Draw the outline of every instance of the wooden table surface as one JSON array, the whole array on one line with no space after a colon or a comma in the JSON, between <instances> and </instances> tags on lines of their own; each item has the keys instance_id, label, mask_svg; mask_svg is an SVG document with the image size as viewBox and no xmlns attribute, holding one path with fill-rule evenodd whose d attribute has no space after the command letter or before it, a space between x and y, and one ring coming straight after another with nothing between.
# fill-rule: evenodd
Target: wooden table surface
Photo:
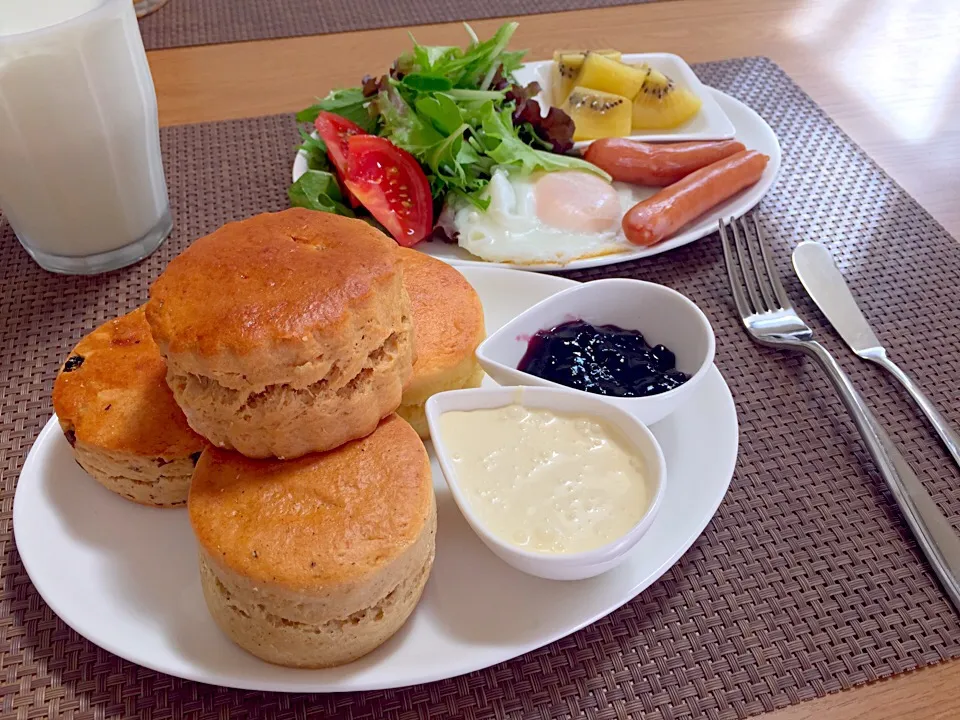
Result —
<instances>
[{"instance_id":1,"label":"wooden table surface","mask_svg":"<svg viewBox=\"0 0 960 720\"><path fill-rule=\"evenodd\" d=\"M530 59L548 58L556 47L614 47L631 51L670 51L696 62L757 55L773 58L870 155L956 237L960 237L960 40L960 2L956 0L674 0L641 5L521 18L513 47L528 48ZM168 125L254 116L300 109L333 87L356 85L362 76L386 67L408 44L407 28L153 51L149 56L158 95L161 124ZM953 661L763 715L764 720L921 720L960 718L960 661ZM464 34L457 23L416 27L417 40L426 44L460 43ZM500 20L472 22L481 36L498 27Z\"/></svg>"}]
</instances>

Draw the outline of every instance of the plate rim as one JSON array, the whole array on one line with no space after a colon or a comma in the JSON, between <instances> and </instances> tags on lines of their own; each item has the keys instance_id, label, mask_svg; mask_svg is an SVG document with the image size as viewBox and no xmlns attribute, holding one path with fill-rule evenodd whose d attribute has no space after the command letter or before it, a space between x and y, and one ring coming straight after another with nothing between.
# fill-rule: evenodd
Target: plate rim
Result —
<instances>
[{"instance_id":1,"label":"plate rim","mask_svg":"<svg viewBox=\"0 0 960 720\"><path fill-rule=\"evenodd\" d=\"M159 663L147 662L111 642L102 642L78 627L60 612L63 603L51 602L51 597L33 580L36 570L29 550L25 555L20 544L17 528L25 522L20 492L23 475L33 463L42 461L34 449L49 441L49 435L59 433L59 423L55 413L48 419L32 444L18 476L12 512L12 535L22 564L35 590L62 622L94 645L124 660L148 669L185 680L245 690L292 693L333 693L374 691L407 687L450 679L510 661L563 639L609 615L633 600L660 579L689 549L702 535L729 491L739 454L740 424L736 406L729 386L714 362L701 389L719 382L722 400L731 418L734 440L729 450L729 468L723 471L724 482L717 484L717 499L710 506L699 529L687 538L646 578L630 590L631 595L613 606L588 616L555 635L543 635L527 644L510 651L510 655L494 662L450 673L410 674L397 681L385 677L382 682L366 682L337 686L330 683L292 680L259 682L237 676L227 677L223 672L187 663L181 668L172 669ZM470 275L476 272L496 275L506 271L512 275L519 271L498 267L458 268ZM556 283L559 290L578 282L557 276L543 275L548 284ZM318 671L286 668L291 676Z\"/></svg>"}]
</instances>

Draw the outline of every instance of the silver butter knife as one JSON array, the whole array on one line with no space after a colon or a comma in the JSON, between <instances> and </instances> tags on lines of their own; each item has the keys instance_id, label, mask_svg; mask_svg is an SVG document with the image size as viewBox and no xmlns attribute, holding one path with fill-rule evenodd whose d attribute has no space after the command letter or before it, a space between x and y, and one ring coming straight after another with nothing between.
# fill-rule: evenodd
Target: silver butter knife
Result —
<instances>
[{"instance_id":1,"label":"silver butter knife","mask_svg":"<svg viewBox=\"0 0 960 720\"><path fill-rule=\"evenodd\" d=\"M867 322L827 248L819 243L805 240L799 244L793 253L793 264L798 277L808 293L845 342L859 357L873 362L889 371L905 388L920 408L934 428L957 464L960 468L960 437L913 380L889 358L886 351Z\"/></svg>"}]
</instances>

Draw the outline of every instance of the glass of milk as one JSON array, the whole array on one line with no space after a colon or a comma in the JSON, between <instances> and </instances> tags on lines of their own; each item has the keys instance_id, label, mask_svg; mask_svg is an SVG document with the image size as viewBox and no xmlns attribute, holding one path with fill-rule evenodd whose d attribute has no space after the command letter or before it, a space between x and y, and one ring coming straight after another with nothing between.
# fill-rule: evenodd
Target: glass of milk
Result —
<instances>
[{"instance_id":1,"label":"glass of milk","mask_svg":"<svg viewBox=\"0 0 960 720\"><path fill-rule=\"evenodd\" d=\"M138 18L143 17L157 10L168 2L168 0L133 0L133 2L136 12Z\"/></svg>"},{"instance_id":2,"label":"glass of milk","mask_svg":"<svg viewBox=\"0 0 960 720\"><path fill-rule=\"evenodd\" d=\"M89 275L130 265L153 252L170 232L172 221L161 159L155 91L131 0L0 0L0 209L28 253L47 271Z\"/></svg>"}]
</instances>

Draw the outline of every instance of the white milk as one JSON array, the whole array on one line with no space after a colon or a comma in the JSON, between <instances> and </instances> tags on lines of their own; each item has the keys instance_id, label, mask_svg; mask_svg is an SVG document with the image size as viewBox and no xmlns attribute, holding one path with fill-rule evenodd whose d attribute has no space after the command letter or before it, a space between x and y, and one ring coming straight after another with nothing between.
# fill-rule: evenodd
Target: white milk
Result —
<instances>
[{"instance_id":1,"label":"white milk","mask_svg":"<svg viewBox=\"0 0 960 720\"><path fill-rule=\"evenodd\" d=\"M155 92L131 0L0 0L0 206L22 243L44 268L74 272L94 272L127 264L151 252L169 231L169 210L160 152ZM135 247L85 263L78 259L117 250L135 243Z\"/></svg>"}]
</instances>

